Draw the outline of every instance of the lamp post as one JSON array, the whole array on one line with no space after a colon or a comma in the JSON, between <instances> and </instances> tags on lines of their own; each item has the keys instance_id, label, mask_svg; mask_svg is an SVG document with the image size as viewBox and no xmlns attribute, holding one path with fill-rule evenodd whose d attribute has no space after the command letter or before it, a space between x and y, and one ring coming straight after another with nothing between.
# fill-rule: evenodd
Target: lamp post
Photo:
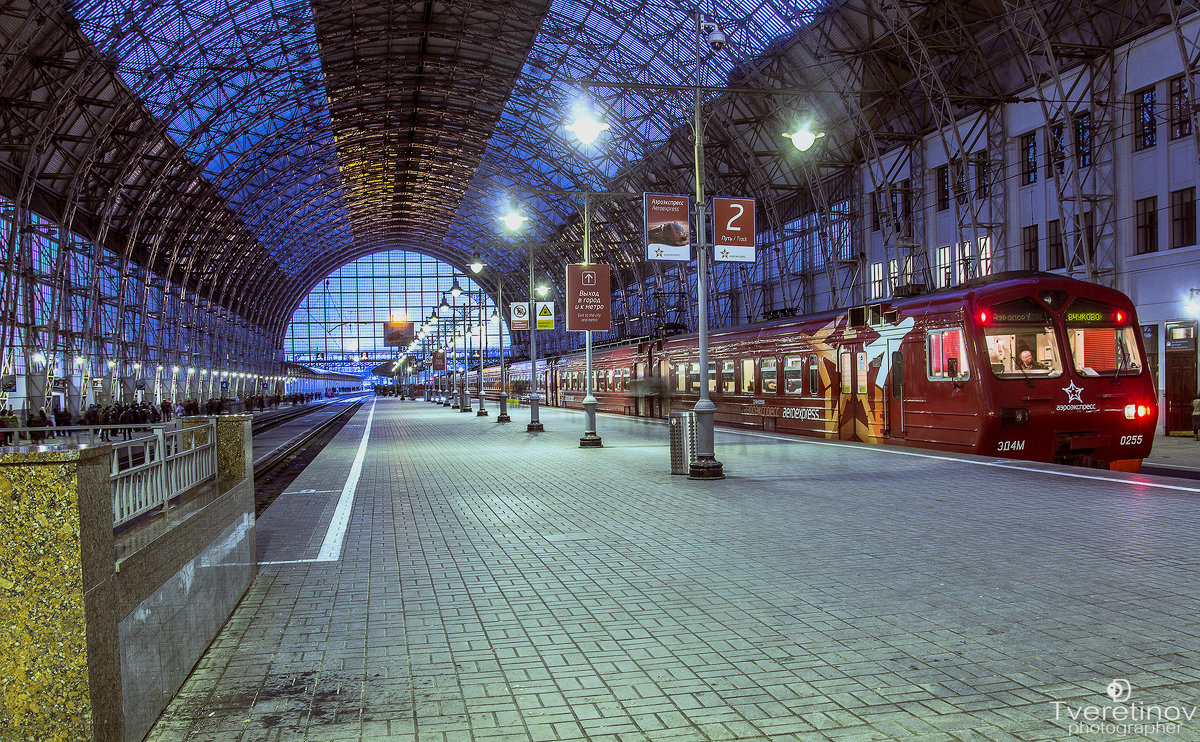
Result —
<instances>
[{"instance_id":1,"label":"lamp post","mask_svg":"<svg viewBox=\"0 0 1200 742\"><path fill-rule=\"evenodd\" d=\"M544 427L539 418L538 409L540 399L537 389L537 365L536 332L537 327L535 290L544 298L548 289L540 286L535 289L534 275L534 244L530 240L529 247L529 263L528 304L531 374L530 421L527 427L527 432L542 432ZM527 219L516 212L510 212L501 218L510 232L518 230Z\"/></svg>"},{"instance_id":2,"label":"lamp post","mask_svg":"<svg viewBox=\"0 0 1200 742\"><path fill-rule=\"evenodd\" d=\"M693 131L696 198L697 272L697 323L700 370L700 396L693 409L697 418L697 459L690 465L689 479L724 479L723 465L714 456L714 406L709 395L708 334L708 254L704 172L702 96L705 92L798 96L807 94L802 90L744 88L716 88L703 86L702 75L705 43L715 51L724 45L725 37L716 24L705 20L703 14L697 12L694 29L696 40L695 55L696 78L693 86L660 85L639 83L584 81L584 87L601 87L623 89L691 91L693 96ZM796 132L783 135L800 151L807 151L823 133L812 131L810 123L803 123ZM585 143L589 143L609 127L592 121L579 121L569 127Z\"/></svg>"},{"instance_id":3,"label":"lamp post","mask_svg":"<svg viewBox=\"0 0 1200 742\"><path fill-rule=\"evenodd\" d=\"M503 298L503 279L498 277L496 281L497 289L497 318L499 357L499 375L498 379L499 393L499 412L496 422L501 423L511 422L507 409L507 395L505 357L503 341L503 329L504 325L503 318L504 307Z\"/></svg>"},{"instance_id":4,"label":"lamp post","mask_svg":"<svg viewBox=\"0 0 1200 742\"><path fill-rule=\"evenodd\" d=\"M597 448L603 446L602 439L596 432L596 410L597 400L594 396L592 364L593 357L592 336L591 330L585 330L585 396L582 403L585 411L585 431L579 442L580 448ZM590 192L584 192L583 197L584 208L583 237L583 265L588 267L591 263L591 243Z\"/></svg>"},{"instance_id":5,"label":"lamp post","mask_svg":"<svg viewBox=\"0 0 1200 742\"><path fill-rule=\"evenodd\" d=\"M708 252L704 192L703 128L702 115L702 66L705 22L702 14L697 14L696 35L696 86L694 92L694 162L696 191L697 279L699 358L701 376L700 395L693 409L697 419L697 446L696 459L690 463L688 479L724 479L723 466L715 457L714 430L714 416L716 408L709 396L708 335L708 308L707 299L708 277Z\"/></svg>"},{"instance_id":6,"label":"lamp post","mask_svg":"<svg viewBox=\"0 0 1200 742\"><path fill-rule=\"evenodd\" d=\"M451 325L448 331L450 338L442 343L443 363L443 383L438 386L445 386L443 398L443 407L452 407L453 396L454 372L452 368L452 360L448 357L452 348L454 319L451 314ZM443 300L439 308L440 316L444 320L439 323L439 335L444 324L445 317L450 314L451 307L443 294Z\"/></svg>"},{"instance_id":7,"label":"lamp post","mask_svg":"<svg viewBox=\"0 0 1200 742\"><path fill-rule=\"evenodd\" d=\"M540 398L538 390L538 362L536 342L537 319L536 312L537 303L534 297L534 250L532 240L529 247L529 300L530 310L528 314L530 323L531 394L530 401L531 418L527 428L527 432L544 432L544 427L539 418L539 406ZM545 295L544 289L541 295Z\"/></svg>"},{"instance_id":8,"label":"lamp post","mask_svg":"<svg viewBox=\"0 0 1200 742\"><path fill-rule=\"evenodd\" d=\"M478 392L478 406L477 417L485 417L489 414L485 408L485 393L483 379L483 368L485 359L487 342L483 300L484 294L481 286L477 283L477 295L479 314L480 358L477 372ZM472 259L468 266L474 275L478 275L482 270L484 265L477 251L472 254Z\"/></svg>"}]
</instances>

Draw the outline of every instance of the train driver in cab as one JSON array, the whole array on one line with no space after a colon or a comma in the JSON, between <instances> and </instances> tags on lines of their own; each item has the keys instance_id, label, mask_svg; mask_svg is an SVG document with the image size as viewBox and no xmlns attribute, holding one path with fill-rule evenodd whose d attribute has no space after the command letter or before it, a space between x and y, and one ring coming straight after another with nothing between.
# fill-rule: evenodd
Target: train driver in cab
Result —
<instances>
[{"instance_id":1,"label":"train driver in cab","mask_svg":"<svg viewBox=\"0 0 1200 742\"><path fill-rule=\"evenodd\" d=\"M1032 351L1028 349L1020 350L1018 361L1018 368L1024 370L1045 370L1045 365L1035 360Z\"/></svg>"}]
</instances>

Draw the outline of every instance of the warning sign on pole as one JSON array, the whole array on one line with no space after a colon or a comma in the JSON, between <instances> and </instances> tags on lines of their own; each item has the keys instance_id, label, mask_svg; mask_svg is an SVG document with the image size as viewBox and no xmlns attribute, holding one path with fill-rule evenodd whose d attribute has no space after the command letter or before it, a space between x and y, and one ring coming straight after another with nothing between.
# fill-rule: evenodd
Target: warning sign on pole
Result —
<instances>
[{"instance_id":1,"label":"warning sign on pole","mask_svg":"<svg viewBox=\"0 0 1200 742\"><path fill-rule=\"evenodd\" d=\"M714 259L718 262L755 262L755 240L756 236L755 217L755 200L751 198L720 198L714 197L713 205Z\"/></svg>"},{"instance_id":2,"label":"warning sign on pole","mask_svg":"<svg viewBox=\"0 0 1200 742\"><path fill-rule=\"evenodd\" d=\"M529 330L530 326L529 319L529 304L526 302L513 302L510 306L511 317L510 330L515 331L524 331Z\"/></svg>"},{"instance_id":3,"label":"warning sign on pole","mask_svg":"<svg viewBox=\"0 0 1200 742\"><path fill-rule=\"evenodd\" d=\"M609 265L566 265L567 302L566 309L567 331L607 331L611 330L610 313L611 297Z\"/></svg>"},{"instance_id":4,"label":"warning sign on pole","mask_svg":"<svg viewBox=\"0 0 1200 742\"><path fill-rule=\"evenodd\" d=\"M444 371L446 368L445 352L435 351L432 357L432 371Z\"/></svg>"},{"instance_id":5,"label":"warning sign on pole","mask_svg":"<svg viewBox=\"0 0 1200 742\"><path fill-rule=\"evenodd\" d=\"M537 322L537 330L554 329L555 325L553 302L536 302Z\"/></svg>"}]
</instances>

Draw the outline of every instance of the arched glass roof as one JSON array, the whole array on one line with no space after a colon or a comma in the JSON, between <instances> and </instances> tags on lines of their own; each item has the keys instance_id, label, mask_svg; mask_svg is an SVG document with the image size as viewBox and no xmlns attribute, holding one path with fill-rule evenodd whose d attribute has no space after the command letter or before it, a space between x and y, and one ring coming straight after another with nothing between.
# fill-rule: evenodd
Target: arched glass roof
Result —
<instances>
[{"instance_id":1,"label":"arched glass roof","mask_svg":"<svg viewBox=\"0 0 1200 742\"><path fill-rule=\"evenodd\" d=\"M572 199L531 191L595 189L632 168L689 124L691 111L688 94L666 90L608 95L600 104L615 129L605 146L584 147L562 129L572 107L583 98L580 81L634 81L654 85L692 85L695 81L695 9L659 0L586 3L558 0L546 6L515 4L421 18L377 4L280 0L80 0L72 8L84 34L115 63L121 79L216 190L292 283L278 297L287 316L315 281L350 259L384 249L407 248L459 264L475 248L499 265L522 265L497 234L496 217L514 198L535 212L536 241L551 241L578 208ZM702 79L706 85L722 85L737 68L797 31L823 3L767 1L698 8L720 24L730 40L723 51L704 60Z\"/></svg>"}]
</instances>

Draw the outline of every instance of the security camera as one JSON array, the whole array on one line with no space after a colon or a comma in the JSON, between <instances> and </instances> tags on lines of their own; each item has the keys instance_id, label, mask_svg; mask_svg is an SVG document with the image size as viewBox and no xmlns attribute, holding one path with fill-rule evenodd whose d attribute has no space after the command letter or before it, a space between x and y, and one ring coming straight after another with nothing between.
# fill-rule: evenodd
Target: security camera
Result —
<instances>
[{"instance_id":1,"label":"security camera","mask_svg":"<svg viewBox=\"0 0 1200 742\"><path fill-rule=\"evenodd\" d=\"M706 33L709 46L715 52L721 51L726 42L726 36L714 22L704 22L701 26L702 31Z\"/></svg>"}]
</instances>

